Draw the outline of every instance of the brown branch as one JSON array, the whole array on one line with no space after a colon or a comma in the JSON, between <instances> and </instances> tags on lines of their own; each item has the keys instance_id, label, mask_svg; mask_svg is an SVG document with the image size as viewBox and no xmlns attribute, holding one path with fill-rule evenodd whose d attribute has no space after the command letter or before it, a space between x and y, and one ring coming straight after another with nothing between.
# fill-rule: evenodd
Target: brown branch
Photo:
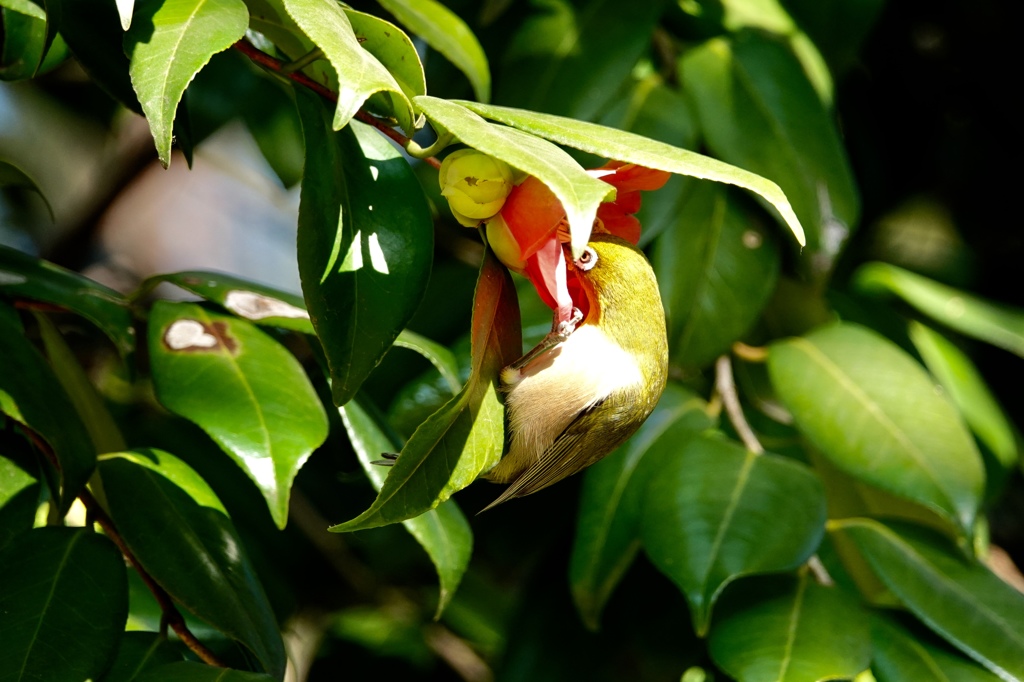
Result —
<instances>
[{"instance_id":1,"label":"brown branch","mask_svg":"<svg viewBox=\"0 0 1024 682\"><path fill-rule=\"evenodd\" d=\"M334 91L299 71L293 71L287 68L287 63L263 52L244 39L235 43L233 47L247 56L254 62L265 68L309 89L313 92L332 102L337 102L339 96ZM355 115L357 119L377 129L394 141L404 149L409 147L411 140L380 119L360 109ZM430 157L423 160L435 168L440 168L440 161L434 157Z\"/></svg>"},{"instance_id":2,"label":"brown branch","mask_svg":"<svg viewBox=\"0 0 1024 682\"><path fill-rule=\"evenodd\" d=\"M169 625L185 645L203 661L209 665L224 668L229 667L191 633L182 615L173 602L170 596L152 577L142 566L118 532L112 520L94 497L87 490L83 490L78 496L86 510L87 518L94 519L100 526L109 539L111 539L131 566L135 569L155 598L162 612L161 629ZM60 473L60 466L55 454L47 442L31 429L25 428L25 433L56 470Z\"/></svg>"},{"instance_id":3,"label":"brown branch","mask_svg":"<svg viewBox=\"0 0 1024 682\"><path fill-rule=\"evenodd\" d=\"M739 400L733 376L731 362L728 355L722 355L717 360L715 366L716 375L715 386L716 391L721 398L726 412L730 421L744 445L748 450L757 454L762 454L764 449L751 428L744 415Z\"/></svg>"}]
</instances>

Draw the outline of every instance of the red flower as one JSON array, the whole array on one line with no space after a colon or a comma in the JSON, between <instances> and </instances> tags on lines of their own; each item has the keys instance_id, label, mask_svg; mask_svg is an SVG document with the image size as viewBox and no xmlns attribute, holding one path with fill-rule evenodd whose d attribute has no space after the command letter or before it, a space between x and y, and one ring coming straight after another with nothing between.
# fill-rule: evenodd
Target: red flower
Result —
<instances>
[{"instance_id":1,"label":"red flower","mask_svg":"<svg viewBox=\"0 0 1024 682\"><path fill-rule=\"evenodd\" d=\"M586 296L581 296L575 276L567 267L562 244L570 242L565 210L560 202L546 185L531 176L513 189L498 215L487 222L488 239L495 252L508 267L524 274L531 280L542 300L557 313L558 322L568 320L575 305L586 316ZM641 226L633 214L639 210L641 202L640 191L659 189L669 179L669 173L618 161L611 161L601 167L587 172L617 188L616 200L599 205L593 229L594 233L610 233L636 244L639 239Z\"/></svg>"}]
</instances>

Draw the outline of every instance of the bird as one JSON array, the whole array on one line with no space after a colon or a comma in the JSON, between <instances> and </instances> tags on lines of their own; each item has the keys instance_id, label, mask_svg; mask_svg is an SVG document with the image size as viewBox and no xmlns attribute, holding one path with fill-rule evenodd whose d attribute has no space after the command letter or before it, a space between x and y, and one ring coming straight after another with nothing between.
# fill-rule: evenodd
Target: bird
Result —
<instances>
[{"instance_id":1,"label":"bird","mask_svg":"<svg viewBox=\"0 0 1024 682\"><path fill-rule=\"evenodd\" d=\"M483 475L486 480L509 485L483 512L511 499L530 495L582 470L600 460L629 438L653 411L665 387L668 373L668 349L665 316L655 274L641 250L626 240L607 234L595 234L575 261L565 246L571 275L578 279L578 305L570 322L556 323L551 333L523 357L502 370L499 382L505 401L507 451L497 465Z\"/></svg>"}]
</instances>

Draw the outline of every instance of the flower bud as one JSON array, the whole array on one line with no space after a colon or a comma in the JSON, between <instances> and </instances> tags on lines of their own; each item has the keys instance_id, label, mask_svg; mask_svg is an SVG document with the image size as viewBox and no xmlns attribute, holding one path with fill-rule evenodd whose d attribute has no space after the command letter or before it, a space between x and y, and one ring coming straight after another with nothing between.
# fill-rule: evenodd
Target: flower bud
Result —
<instances>
[{"instance_id":1,"label":"flower bud","mask_svg":"<svg viewBox=\"0 0 1024 682\"><path fill-rule=\"evenodd\" d=\"M525 267L525 261L519 244L508 225L500 213L486 222L486 234L488 245L501 262L505 264L511 270L522 273Z\"/></svg>"},{"instance_id":2,"label":"flower bud","mask_svg":"<svg viewBox=\"0 0 1024 682\"><path fill-rule=\"evenodd\" d=\"M453 214L460 224L473 228L482 221L490 218L500 211L513 187L513 175L511 167L505 162L473 149L465 149L454 152L445 158L440 169L439 180L443 196L447 198Z\"/></svg>"}]
</instances>

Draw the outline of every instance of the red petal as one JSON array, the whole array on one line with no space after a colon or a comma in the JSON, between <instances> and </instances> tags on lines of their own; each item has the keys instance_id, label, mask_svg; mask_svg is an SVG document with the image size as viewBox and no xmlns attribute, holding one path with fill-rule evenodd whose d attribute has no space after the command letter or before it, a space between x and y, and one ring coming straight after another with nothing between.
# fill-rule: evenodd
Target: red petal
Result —
<instances>
[{"instance_id":1,"label":"red petal","mask_svg":"<svg viewBox=\"0 0 1024 682\"><path fill-rule=\"evenodd\" d=\"M526 258L538 251L565 217L565 211L560 202L546 185L533 176L529 176L510 193L501 211L501 215L508 225L513 235L520 246L522 257Z\"/></svg>"},{"instance_id":2,"label":"red petal","mask_svg":"<svg viewBox=\"0 0 1024 682\"><path fill-rule=\"evenodd\" d=\"M671 174L667 172L648 168L630 163L612 160L597 170L612 170L616 172L601 176L600 179L616 187L620 192L642 190L653 190L661 188L667 181Z\"/></svg>"},{"instance_id":3,"label":"red petal","mask_svg":"<svg viewBox=\"0 0 1024 682\"><path fill-rule=\"evenodd\" d=\"M641 229L641 224L635 217L622 210L617 203L602 203L598 209L597 216L601 221L605 230L609 233L627 240L636 245L639 240Z\"/></svg>"},{"instance_id":4,"label":"red petal","mask_svg":"<svg viewBox=\"0 0 1024 682\"><path fill-rule=\"evenodd\" d=\"M566 321L570 319L573 305L573 298L569 293L566 263L562 246L558 239L550 239L532 256L526 261L526 274L533 284L544 303L556 312L556 321Z\"/></svg>"}]
</instances>

